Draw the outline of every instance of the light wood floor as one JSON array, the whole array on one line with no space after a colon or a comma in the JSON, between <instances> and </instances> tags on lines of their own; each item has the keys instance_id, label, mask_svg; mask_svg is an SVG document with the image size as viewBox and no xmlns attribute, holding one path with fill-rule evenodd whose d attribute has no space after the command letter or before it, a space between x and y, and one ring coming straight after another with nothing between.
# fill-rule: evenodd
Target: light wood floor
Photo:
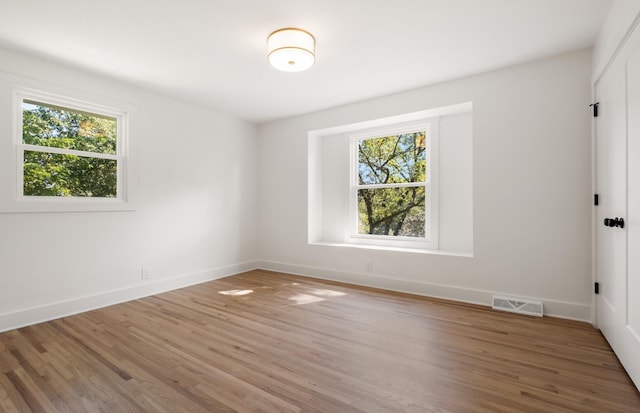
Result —
<instances>
[{"instance_id":1,"label":"light wood floor","mask_svg":"<svg viewBox=\"0 0 640 413\"><path fill-rule=\"evenodd\" d=\"M263 271L253 272L0 334L0 411L41 412L320 412L324 413L425 412L640 412L640 396L600 333L587 324L548 318L541 319L494 312L489 309Z\"/></svg>"}]
</instances>

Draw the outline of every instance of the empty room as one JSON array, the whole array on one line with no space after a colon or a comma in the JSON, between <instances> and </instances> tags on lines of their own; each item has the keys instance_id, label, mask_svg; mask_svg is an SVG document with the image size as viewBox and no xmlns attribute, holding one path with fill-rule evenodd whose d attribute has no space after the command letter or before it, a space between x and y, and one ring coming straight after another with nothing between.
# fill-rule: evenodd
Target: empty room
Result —
<instances>
[{"instance_id":1,"label":"empty room","mask_svg":"<svg viewBox=\"0 0 640 413\"><path fill-rule=\"evenodd\" d=\"M279 0L91 1L0 0L0 412L266 412L309 413L640 412L640 0Z\"/></svg>"}]
</instances>

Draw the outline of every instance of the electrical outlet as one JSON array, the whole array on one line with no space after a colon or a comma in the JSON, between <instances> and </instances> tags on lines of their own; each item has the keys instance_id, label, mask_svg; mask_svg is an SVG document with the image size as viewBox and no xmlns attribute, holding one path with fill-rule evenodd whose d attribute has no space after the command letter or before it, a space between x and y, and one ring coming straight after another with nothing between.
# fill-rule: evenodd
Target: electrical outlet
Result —
<instances>
[{"instance_id":1,"label":"electrical outlet","mask_svg":"<svg viewBox=\"0 0 640 413\"><path fill-rule=\"evenodd\" d=\"M371 261L367 261L365 265L365 270L369 272L372 272L373 270L373 262Z\"/></svg>"},{"instance_id":2,"label":"electrical outlet","mask_svg":"<svg viewBox=\"0 0 640 413\"><path fill-rule=\"evenodd\" d=\"M141 271L141 278L142 280L146 280L150 279L151 275L151 271L150 268L146 267L143 267Z\"/></svg>"}]
</instances>

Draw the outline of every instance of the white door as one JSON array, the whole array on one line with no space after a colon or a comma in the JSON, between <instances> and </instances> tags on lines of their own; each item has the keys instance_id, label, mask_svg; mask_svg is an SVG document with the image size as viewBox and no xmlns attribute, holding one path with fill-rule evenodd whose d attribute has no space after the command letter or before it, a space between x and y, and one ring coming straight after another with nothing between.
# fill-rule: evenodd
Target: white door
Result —
<instances>
[{"instance_id":1,"label":"white door","mask_svg":"<svg viewBox=\"0 0 640 413\"><path fill-rule=\"evenodd\" d=\"M640 46L640 28L628 40L615 60L596 84L595 91L599 113L596 123L596 183L599 202L596 215L597 279L601 290L597 298L597 323L635 384L640 390Z\"/></svg>"},{"instance_id":2,"label":"white door","mask_svg":"<svg viewBox=\"0 0 640 413\"><path fill-rule=\"evenodd\" d=\"M636 38L635 47L627 63L628 139L628 239L627 312L627 338L629 342L629 348L631 355L634 359L635 366L630 365L628 369L632 372L635 383L640 389L640 38L640 29L636 29Z\"/></svg>"}]
</instances>

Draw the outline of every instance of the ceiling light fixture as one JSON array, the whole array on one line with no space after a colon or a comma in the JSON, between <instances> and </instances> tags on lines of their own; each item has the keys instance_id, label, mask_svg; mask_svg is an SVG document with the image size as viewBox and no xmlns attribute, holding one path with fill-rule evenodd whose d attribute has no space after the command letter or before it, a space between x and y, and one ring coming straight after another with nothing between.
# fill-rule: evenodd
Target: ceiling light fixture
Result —
<instances>
[{"instance_id":1,"label":"ceiling light fixture","mask_svg":"<svg viewBox=\"0 0 640 413\"><path fill-rule=\"evenodd\" d=\"M270 64L275 68L282 71L293 72L297 72L307 70L313 65L315 58L315 38L309 33L303 30L294 28L285 28L273 32L269 36L267 41L268 47L268 59Z\"/></svg>"}]
</instances>

